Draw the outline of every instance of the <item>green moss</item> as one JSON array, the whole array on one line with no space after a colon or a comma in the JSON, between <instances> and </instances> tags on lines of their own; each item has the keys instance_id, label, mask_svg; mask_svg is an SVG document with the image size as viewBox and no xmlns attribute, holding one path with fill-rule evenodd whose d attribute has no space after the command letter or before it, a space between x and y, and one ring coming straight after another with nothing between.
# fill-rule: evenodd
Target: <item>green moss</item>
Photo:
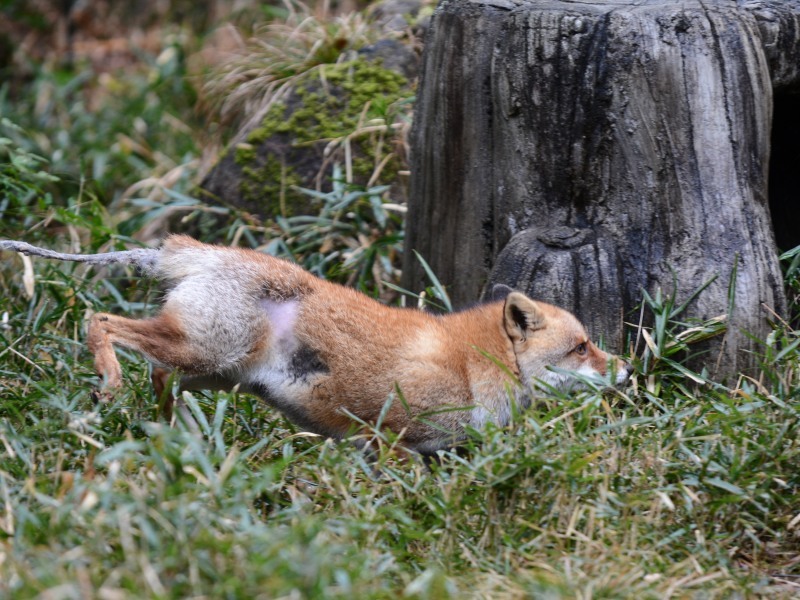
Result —
<instances>
[{"instance_id":1,"label":"green moss","mask_svg":"<svg viewBox=\"0 0 800 600\"><path fill-rule=\"evenodd\" d=\"M260 211L266 215L278 215L287 216L291 212L287 207L302 197L292 186L298 186L303 184L301 177L281 161L280 157L269 153L264 161L247 166L242 166L242 179L240 183L240 190L244 198L252 202L258 202ZM237 164L239 158L237 150Z\"/></svg>"},{"instance_id":2,"label":"green moss","mask_svg":"<svg viewBox=\"0 0 800 600\"><path fill-rule=\"evenodd\" d=\"M240 189L245 199L262 204L269 210L274 207L282 188L286 204L292 205L300 198L298 193L288 189L287 185L312 185L287 166L303 159L298 155L316 144L322 146L330 140L348 135L357 129L366 105L370 104L364 120L385 116L386 107L410 94L408 81L405 77L378 64L359 60L336 65L325 65L310 73L296 84L287 102L277 103L267 112L260 125L247 136L245 143L236 146L236 163L242 167L243 177ZM374 148L368 139L360 138L354 142L353 174L365 180L372 172L375 163ZM287 146L283 162L274 156L268 157L264 165L256 150L259 145L272 138L282 139ZM388 164L384 170L385 179L394 175L397 169L396 165Z\"/></svg>"},{"instance_id":3,"label":"green moss","mask_svg":"<svg viewBox=\"0 0 800 600\"><path fill-rule=\"evenodd\" d=\"M256 157L256 152L255 148L252 144L240 143L235 148L235 155L234 159L237 165L246 165L252 162Z\"/></svg>"}]
</instances>

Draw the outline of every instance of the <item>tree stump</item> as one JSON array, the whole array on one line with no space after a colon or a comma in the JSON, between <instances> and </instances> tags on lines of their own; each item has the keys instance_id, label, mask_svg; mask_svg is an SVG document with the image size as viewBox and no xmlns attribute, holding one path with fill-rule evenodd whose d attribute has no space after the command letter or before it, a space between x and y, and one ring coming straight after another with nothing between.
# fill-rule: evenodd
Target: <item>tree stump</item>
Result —
<instances>
[{"instance_id":1,"label":"tree stump","mask_svg":"<svg viewBox=\"0 0 800 600\"><path fill-rule=\"evenodd\" d=\"M707 357L709 366L719 366L723 376L754 366L756 345L743 331L763 339L769 330L764 305L782 314L785 298L769 207L768 181L774 96L793 100L794 153L798 152L800 91L800 1L662 0L572 2L565 0L446 0L436 11L427 37L412 139L412 175L404 273L406 288L420 289L425 276L410 250L420 251L449 290L456 306L476 301L487 286L501 282L576 312L594 337L603 337L613 350L622 350L626 337L623 321L637 321L642 290L676 292L679 302L716 276L715 281L690 304L684 317L705 319L728 313L731 276L736 293L728 332ZM797 177L800 163L782 177ZM773 214L787 214L784 206L773 206Z\"/></svg>"}]
</instances>

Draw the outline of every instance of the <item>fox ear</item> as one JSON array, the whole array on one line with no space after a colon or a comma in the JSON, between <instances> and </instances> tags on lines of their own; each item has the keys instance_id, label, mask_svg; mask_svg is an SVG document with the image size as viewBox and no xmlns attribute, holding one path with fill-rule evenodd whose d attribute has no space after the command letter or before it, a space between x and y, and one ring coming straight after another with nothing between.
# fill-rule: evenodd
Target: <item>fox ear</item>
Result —
<instances>
[{"instance_id":1,"label":"fox ear","mask_svg":"<svg viewBox=\"0 0 800 600\"><path fill-rule=\"evenodd\" d=\"M544 318L540 309L536 302L519 292L512 292L507 296L504 308L504 325L507 333L513 342L518 342L525 341L529 333L544 328Z\"/></svg>"}]
</instances>

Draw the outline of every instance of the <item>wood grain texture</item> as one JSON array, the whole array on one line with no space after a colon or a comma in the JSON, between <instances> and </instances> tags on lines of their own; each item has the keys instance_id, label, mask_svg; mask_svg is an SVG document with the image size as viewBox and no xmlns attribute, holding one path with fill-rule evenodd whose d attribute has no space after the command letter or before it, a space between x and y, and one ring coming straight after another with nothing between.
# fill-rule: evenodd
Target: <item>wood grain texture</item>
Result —
<instances>
[{"instance_id":1,"label":"wood grain texture","mask_svg":"<svg viewBox=\"0 0 800 600\"><path fill-rule=\"evenodd\" d=\"M800 0L777 2L692 1L590 2L502 0L481 1L449 0L439 6L427 38L412 143L414 151L405 272L405 287L419 288L424 277L410 250L419 250L450 290L457 306L476 301L487 284L504 283L572 311L615 350L622 349L626 335L622 319L637 320L632 313L641 300L643 290L672 292L676 286L679 301L715 276L715 282L689 307L689 317L708 318L727 313L729 280L736 264L736 302L727 339L709 349L708 364L720 363L722 374L753 366L753 343L742 331L762 337L769 331L762 304L784 312L785 300L769 209L767 187L774 90L800 88Z\"/></svg>"}]
</instances>

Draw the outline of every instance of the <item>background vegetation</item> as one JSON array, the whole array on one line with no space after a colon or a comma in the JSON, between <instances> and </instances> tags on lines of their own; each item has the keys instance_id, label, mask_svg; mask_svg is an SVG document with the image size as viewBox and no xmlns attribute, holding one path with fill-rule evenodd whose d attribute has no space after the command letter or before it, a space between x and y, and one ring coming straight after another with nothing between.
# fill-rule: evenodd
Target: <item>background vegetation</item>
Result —
<instances>
[{"instance_id":1,"label":"background vegetation","mask_svg":"<svg viewBox=\"0 0 800 600\"><path fill-rule=\"evenodd\" d=\"M304 434L256 399L243 394L184 394L201 433L162 420L149 387L148 365L139 357L122 352L127 388L108 404L95 404L89 393L96 381L84 342L84 324L91 311L110 310L142 317L159 300L156 286L123 270L89 271L83 267L5 255L0 263L0 595L19 598L235 597L336 598L700 597L795 596L799 588L800 468L797 398L800 338L780 320L762 346L762 373L721 386L681 365L694 342L724 329L724 320L685 324L667 294L646 299L641 310L653 312L655 328L639 331L629 347L638 371L626 390L543 397L509 426L477 432L464 452L442 454L442 464L430 469L397 451L398 440L380 432L377 462L371 465L351 446ZM225 107L207 99L201 70L189 68L213 22L176 2L172 11L141 19L142 40L104 55L75 50L71 58L36 51L42 43L5 54L0 103L0 236L65 249L92 251L151 241L169 229L289 256L322 275L337 278L388 299L402 241L402 221L387 188L355 189L342 183L316 194L319 212L289 220L263 221L227 208L203 206L194 198L195 184L224 137ZM293 17L284 7L247 5L241 14L226 15L211 3L215 17L252 29L256 19L278 31ZM25 25L36 40L56 35L58 19L12 1L2 17ZM797 252L787 254L787 284L800 291ZM322 24L336 14L311 7ZM205 75L218 86L220 75Z\"/></svg>"}]
</instances>

